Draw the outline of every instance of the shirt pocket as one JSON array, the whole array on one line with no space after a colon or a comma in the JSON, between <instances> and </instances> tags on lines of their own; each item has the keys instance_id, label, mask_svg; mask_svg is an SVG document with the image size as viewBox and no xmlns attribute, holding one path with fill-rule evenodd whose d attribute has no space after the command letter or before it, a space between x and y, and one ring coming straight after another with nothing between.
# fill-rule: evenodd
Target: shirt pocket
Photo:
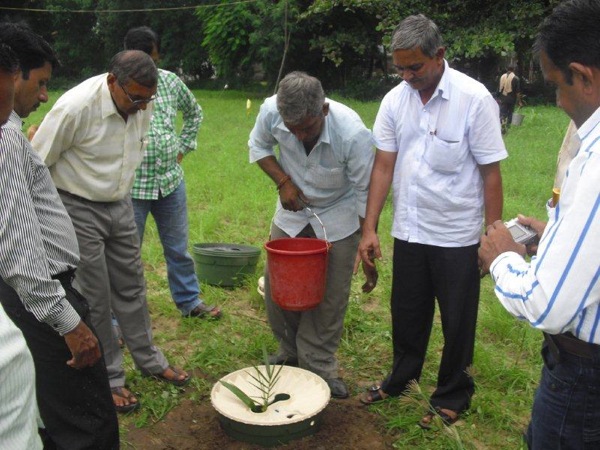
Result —
<instances>
[{"instance_id":1,"label":"shirt pocket","mask_svg":"<svg viewBox=\"0 0 600 450\"><path fill-rule=\"evenodd\" d=\"M328 190L333 189L339 189L343 187L346 179L344 169L340 167L334 168L327 168L315 165L313 166L309 166L306 176L307 182L316 188Z\"/></svg>"},{"instance_id":2,"label":"shirt pocket","mask_svg":"<svg viewBox=\"0 0 600 450\"><path fill-rule=\"evenodd\" d=\"M431 168L435 171L446 174L454 174L460 172L467 152L462 147L462 141L451 141L443 140L434 135L432 142L425 151L424 158Z\"/></svg>"}]
</instances>

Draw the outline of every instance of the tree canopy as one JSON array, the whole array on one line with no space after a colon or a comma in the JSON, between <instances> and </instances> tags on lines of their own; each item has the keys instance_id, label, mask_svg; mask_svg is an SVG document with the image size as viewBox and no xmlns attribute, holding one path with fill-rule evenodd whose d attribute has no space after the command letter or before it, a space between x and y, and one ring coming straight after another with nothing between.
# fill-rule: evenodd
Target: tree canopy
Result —
<instances>
[{"instance_id":1,"label":"tree canopy","mask_svg":"<svg viewBox=\"0 0 600 450\"><path fill-rule=\"evenodd\" d=\"M63 64L60 75L72 79L80 79L104 71L112 55L121 49L123 36L130 27L146 25L158 32L162 39L162 66L197 79L206 79L216 76L230 83L242 84L254 79L264 79L270 86L275 84L281 71L304 70L318 76L327 86L344 86L350 83L364 82L374 76L386 74L387 47L392 29L408 14L423 13L435 21L444 35L448 49L447 56L454 64L479 79L494 78L506 57L512 57L523 72L530 64L530 49L538 24L560 0L507 0L502 2L487 0L401 0L393 2L389 0L198 0L193 2L180 0L4 0L1 5L21 10L0 9L0 21L24 20L54 45Z\"/></svg>"}]
</instances>

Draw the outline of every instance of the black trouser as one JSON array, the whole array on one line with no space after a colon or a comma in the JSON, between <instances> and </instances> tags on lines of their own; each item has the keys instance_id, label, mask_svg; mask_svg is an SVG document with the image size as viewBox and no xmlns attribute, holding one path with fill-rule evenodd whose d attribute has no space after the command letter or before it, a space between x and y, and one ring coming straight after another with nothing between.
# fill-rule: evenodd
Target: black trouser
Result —
<instances>
[{"instance_id":1,"label":"black trouser","mask_svg":"<svg viewBox=\"0 0 600 450\"><path fill-rule=\"evenodd\" d=\"M507 95L500 95L500 114L501 120L505 119L508 126L512 125L512 118L516 103L516 95L512 93Z\"/></svg>"},{"instance_id":2,"label":"black trouser","mask_svg":"<svg viewBox=\"0 0 600 450\"><path fill-rule=\"evenodd\" d=\"M40 414L46 429L41 433L46 449L74 450L76 449L111 450L119 448L118 422L109 386L107 373L103 357L92 367L79 370L70 367L65 363L73 357L63 338L47 324L38 321L32 313L26 311L16 292L2 280L0 280L0 301L6 312L23 334L33 357L36 373L36 392ZM57 277L65 290L67 299L88 326L93 330L89 318L89 310L86 300L71 285L71 274Z\"/></svg>"},{"instance_id":3,"label":"black trouser","mask_svg":"<svg viewBox=\"0 0 600 450\"><path fill-rule=\"evenodd\" d=\"M405 242L395 239L394 250L391 308L393 332L393 352L394 358L392 370L382 385L383 392L395 396L403 394L411 380L419 380L425 358L434 316L436 297L439 305L444 339L444 346L438 374L437 387L430 400L432 405L460 412L468 408L474 389L473 379L467 373L467 368L472 364L480 286L477 251L478 245L454 248L446 248Z\"/></svg>"}]
</instances>

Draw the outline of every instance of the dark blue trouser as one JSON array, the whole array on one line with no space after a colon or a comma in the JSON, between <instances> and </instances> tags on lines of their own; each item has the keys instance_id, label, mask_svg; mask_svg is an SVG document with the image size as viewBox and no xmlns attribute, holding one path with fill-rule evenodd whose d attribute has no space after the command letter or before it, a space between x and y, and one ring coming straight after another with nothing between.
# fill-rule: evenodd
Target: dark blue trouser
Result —
<instances>
[{"instance_id":1,"label":"dark blue trouser","mask_svg":"<svg viewBox=\"0 0 600 450\"><path fill-rule=\"evenodd\" d=\"M545 342L541 350L544 362L540 384L535 395L531 420L527 433L527 442L530 450L600 450L600 351L591 359L579 357L561 351L559 361Z\"/></svg>"}]
</instances>

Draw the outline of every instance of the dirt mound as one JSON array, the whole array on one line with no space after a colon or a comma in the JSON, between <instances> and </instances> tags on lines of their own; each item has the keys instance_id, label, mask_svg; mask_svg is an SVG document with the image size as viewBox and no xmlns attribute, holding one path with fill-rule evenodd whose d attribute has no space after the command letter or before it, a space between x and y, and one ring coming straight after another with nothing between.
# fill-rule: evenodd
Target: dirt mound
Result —
<instances>
[{"instance_id":1,"label":"dirt mound","mask_svg":"<svg viewBox=\"0 0 600 450\"><path fill-rule=\"evenodd\" d=\"M165 418L156 424L143 428L131 428L123 439L123 448L130 446L136 449L143 450L257 450L264 447L236 441L228 437L221 428L216 412L208 401L197 402L186 399L176 408L169 412ZM293 450L382 450L391 449L393 440L391 436L387 436L381 419L360 404L355 397L347 400L332 400L324 411L322 427L315 435L294 441L278 447Z\"/></svg>"}]
</instances>

